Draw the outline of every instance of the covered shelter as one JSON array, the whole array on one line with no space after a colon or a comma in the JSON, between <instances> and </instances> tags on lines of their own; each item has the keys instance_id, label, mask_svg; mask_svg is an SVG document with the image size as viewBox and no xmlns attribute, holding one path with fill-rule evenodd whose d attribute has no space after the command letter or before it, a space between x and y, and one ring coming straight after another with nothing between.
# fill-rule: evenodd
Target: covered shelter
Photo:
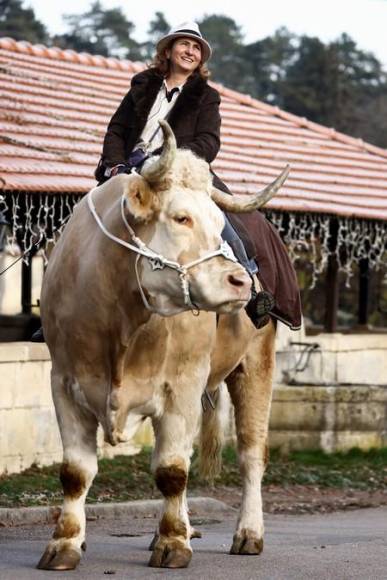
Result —
<instances>
[{"instance_id":1,"label":"covered shelter","mask_svg":"<svg viewBox=\"0 0 387 580\"><path fill-rule=\"evenodd\" d=\"M294 260L303 254L307 256L312 285L320 274L326 276L325 331L332 332L337 329L338 275L342 270L350 277L355 264L360 273L358 321L363 324L367 323L368 271L386 266L387 222L387 151L291 114L245 95L213 83L221 94L222 147L213 167L234 193L254 192L275 178L287 163L291 165L291 173L284 186L265 210L268 217L278 228ZM24 251L30 248L39 233L44 233L48 243L53 240L77 201L95 185L93 173L101 152L103 138L109 118L129 88L131 77L146 67L144 63L119 60L0 38L0 228L5 228L4 221L9 223L9 242ZM21 309L27 319L31 312L31 261L24 260L22 270Z\"/></svg>"}]
</instances>

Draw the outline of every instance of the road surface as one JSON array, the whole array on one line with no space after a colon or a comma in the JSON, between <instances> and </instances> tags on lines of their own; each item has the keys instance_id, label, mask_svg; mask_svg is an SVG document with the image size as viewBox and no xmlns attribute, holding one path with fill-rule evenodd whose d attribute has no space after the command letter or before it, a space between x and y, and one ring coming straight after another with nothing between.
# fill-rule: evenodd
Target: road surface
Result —
<instances>
[{"instance_id":1,"label":"road surface","mask_svg":"<svg viewBox=\"0 0 387 580\"><path fill-rule=\"evenodd\" d=\"M165 579L242 580L387 580L387 507L375 508L326 514L302 515L266 515L265 550L260 556L232 556L228 554L235 523L235 514L196 519L193 524L204 533L202 539L193 540L194 554L189 568L181 570L150 569L146 565L150 554L147 549L157 522L152 518L139 518L93 521L88 523L87 550L78 569L71 572L47 572L34 569L54 526L41 525L0 528L0 580L47 579L51 577L88 579L105 578L140 580Z\"/></svg>"}]
</instances>

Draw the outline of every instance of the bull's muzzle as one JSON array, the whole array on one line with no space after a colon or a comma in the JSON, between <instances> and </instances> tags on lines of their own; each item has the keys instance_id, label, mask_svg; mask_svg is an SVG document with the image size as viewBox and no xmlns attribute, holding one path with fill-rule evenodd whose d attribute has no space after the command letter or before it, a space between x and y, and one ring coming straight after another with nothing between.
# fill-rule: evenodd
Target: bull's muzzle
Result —
<instances>
[{"instance_id":1,"label":"bull's muzzle","mask_svg":"<svg viewBox=\"0 0 387 580\"><path fill-rule=\"evenodd\" d=\"M250 297L252 284L250 276L246 272L237 270L237 272L229 273L226 277L226 282L231 291L235 292L235 297L240 300L244 301L248 301Z\"/></svg>"}]
</instances>

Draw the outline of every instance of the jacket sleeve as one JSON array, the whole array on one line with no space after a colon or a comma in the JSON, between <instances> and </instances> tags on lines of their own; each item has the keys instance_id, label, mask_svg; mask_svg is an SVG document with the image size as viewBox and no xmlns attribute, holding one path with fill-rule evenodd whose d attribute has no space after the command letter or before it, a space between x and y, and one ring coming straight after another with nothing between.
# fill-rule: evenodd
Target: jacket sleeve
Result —
<instances>
[{"instance_id":1,"label":"jacket sleeve","mask_svg":"<svg viewBox=\"0 0 387 580\"><path fill-rule=\"evenodd\" d=\"M133 123L132 121L133 113L133 103L130 90L124 98L109 122L104 140L102 155L104 162L107 166L113 166L119 163L125 163L125 136L128 129Z\"/></svg>"},{"instance_id":2,"label":"jacket sleeve","mask_svg":"<svg viewBox=\"0 0 387 580\"><path fill-rule=\"evenodd\" d=\"M220 148L220 133L221 119L219 111L220 99L219 93L215 89L211 89L202 101L195 129L195 134L192 140L184 144L184 148L190 149L198 156L210 163L214 160Z\"/></svg>"}]
</instances>

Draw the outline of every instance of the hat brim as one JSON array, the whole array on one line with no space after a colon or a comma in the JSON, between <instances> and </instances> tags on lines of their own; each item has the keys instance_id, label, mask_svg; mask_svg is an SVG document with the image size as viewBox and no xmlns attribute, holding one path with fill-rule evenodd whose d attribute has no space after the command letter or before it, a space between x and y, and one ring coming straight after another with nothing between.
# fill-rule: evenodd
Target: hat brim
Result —
<instances>
[{"instance_id":1,"label":"hat brim","mask_svg":"<svg viewBox=\"0 0 387 580\"><path fill-rule=\"evenodd\" d=\"M203 63L209 60L212 54L212 50L209 44L203 39L194 34L177 32L177 33L169 34L158 41L156 45L156 49L159 53L166 49L171 42L173 40L184 37L185 38L191 38L198 42L201 46L202 50L202 61Z\"/></svg>"}]
</instances>

